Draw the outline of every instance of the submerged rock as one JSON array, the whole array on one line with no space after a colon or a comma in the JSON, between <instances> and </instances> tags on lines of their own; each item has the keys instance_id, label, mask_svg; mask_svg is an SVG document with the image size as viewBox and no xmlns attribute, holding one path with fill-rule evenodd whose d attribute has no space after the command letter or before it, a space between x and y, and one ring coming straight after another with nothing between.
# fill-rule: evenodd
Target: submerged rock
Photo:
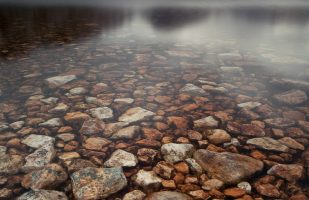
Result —
<instances>
[{"instance_id":1,"label":"submerged rock","mask_svg":"<svg viewBox=\"0 0 309 200\"><path fill-rule=\"evenodd\" d=\"M23 194L19 197L18 196L17 200L68 200L68 199L64 192L57 191L53 190L44 190L40 189L38 190L32 190L27 192Z\"/></svg>"},{"instance_id":2,"label":"submerged rock","mask_svg":"<svg viewBox=\"0 0 309 200\"><path fill-rule=\"evenodd\" d=\"M92 117L100 119L100 120L113 118L113 110L107 107L101 107L97 108L93 108L88 111L90 112Z\"/></svg>"},{"instance_id":3,"label":"submerged rock","mask_svg":"<svg viewBox=\"0 0 309 200\"><path fill-rule=\"evenodd\" d=\"M123 200L144 200L146 196L146 194L139 190L134 190L126 194L125 195L123 198Z\"/></svg>"},{"instance_id":4,"label":"submerged rock","mask_svg":"<svg viewBox=\"0 0 309 200\"><path fill-rule=\"evenodd\" d=\"M188 94L194 96L201 96L205 94L206 93L205 90L199 87L189 83L187 84L182 88L181 88L179 92L181 93Z\"/></svg>"},{"instance_id":5,"label":"submerged rock","mask_svg":"<svg viewBox=\"0 0 309 200\"><path fill-rule=\"evenodd\" d=\"M283 178L291 182L295 182L299 180L303 175L304 169L303 171L303 166L296 164L277 164L275 165L266 172L270 175L272 175L277 176L281 178Z\"/></svg>"},{"instance_id":6,"label":"submerged rock","mask_svg":"<svg viewBox=\"0 0 309 200\"><path fill-rule=\"evenodd\" d=\"M104 164L105 167L133 167L137 165L138 161L136 157L133 154L120 149L119 149L115 151L114 151L111 156Z\"/></svg>"},{"instance_id":7,"label":"submerged rock","mask_svg":"<svg viewBox=\"0 0 309 200\"><path fill-rule=\"evenodd\" d=\"M136 137L139 133L140 131L140 127L138 126L128 126L130 127L126 127L119 130L115 133L112 135L111 139L132 139Z\"/></svg>"},{"instance_id":8,"label":"submerged rock","mask_svg":"<svg viewBox=\"0 0 309 200\"><path fill-rule=\"evenodd\" d=\"M140 107L134 107L136 108L131 108L126 111L125 113L120 116L118 120L122 122L132 123L135 122L141 121L146 119L155 115L156 114L148 110L144 109Z\"/></svg>"},{"instance_id":9,"label":"submerged rock","mask_svg":"<svg viewBox=\"0 0 309 200\"><path fill-rule=\"evenodd\" d=\"M43 167L52 161L55 156L56 152L53 145L54 144L48 143L47 144L38 149L31 154L29 155L25 158L26 162L24 166L22 168L23 171L27 172L35 169L39 169Z\"/></svg>"},{"instance_id":10,"label":"submerged rock","mask_svg":"<svg viewBox=\"0 0 309 200\"><path fill-rule=\"evenodd\" d=\"M44 122L39 124L39 126L44 127L52 128L55 127L59 127L63 125L62 120L59 118L54 118L50 119Z\"/></svg>"},{"instance_id":11,"label":"submerged rock","mask_svg":"<svg viewBox=\"0 0 309 200\"><path fill-rule=\"evenodd\" d=\"M274 97L278 102L290 105L295 105L303 103L307 101L308 99L308 98L305 92L301 90L291 90L278 94L274 95Z\"/></svg>"},{"instance_id":12,"label":"submerged rock","mask_svg":"<svg viewBox=\"0 0 309 200\"><path fill-rule=\"evenodd\" d=\"M112 194L117 192L124 188L127 184L127 180L123 173L122 169L118 167L114 168L96 168L88 167L73 173L71 176L73 191L74 196L76 200L95 200L105 198Z\"/></svg>"},{"instance_id":13,"label":"submerged rock","mask_svg":"<svg viewBox=\"0 0 309 200\"><path fill-rule=\"evenodd\" d=\"M194 154L194 158L201 166L206 172L209 177L213 178L218 179L228 184L234 184L246 179L253 175L257 172L262 170L264 166L262 162L251 157L247 156L228 152L220 153L199 149Z\"/></svg>"},{"instance_id":14,"label":"submerged rock","mask_svg":"<svg viewBox=\"0 0 309 200\"><path fill-rule=\"evenodd\" d=\"M254 138L247 140L247 144L250 144L262 149L267 150L277 151L282 152L288 152L289 150L289 148L276 140L269 137L263 137L259 138Z\"/></svg>"},{"instance_id":15,"label":"submerged rock","mask_svg":"<svg viewBox=\"0 0 309 200\"><path fill-rule=\"evenodd\" d=\"M99 119L89 119L85 120L79 132L84 135L92 135L102 133L105 127L105 126L104 122Z\"/></svg>"},{"instance_id":16,"label":"submerged rock","mask_svg":"<svg viewBox=\"0 0 309 200\"><path fill-rule=\"evenodd\" d=\"M142 169L140 170L139 170L137 174L133 177L133 180L135 184L141 187L145 190L158 190L161 185L162 179L158 177L155 173L156 172L150 171L146 171Z\"/></svg>"},{"instance_id":17,"label":"submerged rock","mask_svg":"<svg viewBox=\"0 0 309 200\"><path fill-rule=\"evenodd\" d=\"M0 153L0 175L11 175L15 174L19 172L23 164L23 160L22 156L18 155L10 155L2 153L1 155Z\"/></svg>"},{"instance_id":18,"label":"submerged rock","mask_svg":"<svg viewBox=\"0 0 309 200\"><path fill-rule=\"evenodd\" d=\"M22 181L22 186L26 188L30 188L34 190L37 189L53 189L55 188L65 181L66 181L67 177L68 177L66 172L65 171L60 165L56 164L49 164L43 168L38 170L33 171L26 175L24 177Z\"/></svg>"},{"instance_id":19,"label":"submerged rock","mask_svg":"<svg viewBox=\"0 0 309 200\"><path fill-rule=\"evenodd\" d=\"M48 78L45 80L49 87L52 88L56 88L61 86L73 80L77 79L78 78L74 75L66 75L62 76L57 76Z\"/></svg>"},{"instance_id":20,"label":"submerged rock","mask_svg":"<svg viewBox=\"0 0 309 200\"><path fill-rule=\"evenodd\" d=\"M162 145L161 150L161 152L165 161L172 163L179 162L177 161L182 161L188 158L192 157L194 150L195 150L193 145L191 144L183 144L170 143Z\"/></svg>"},{"instance_id":21,"label":"submerged rock","mask_svg":"<svg viewBox=\"0 0 309 200\"><path fill-rule=\"evenodd\" d=\"M55 139L49 136L41 135L32 134L30 135L21 141L24 145L25 144L30 147L33 148L37 149L49 143L54 143Z\"/></svg>"},{"instance_id":22,"label":"submerged rock","mask_svg":"<svg viewBox=\"0 0 309 200\"><path fill-rule=\"evenodd\" d=\"M214 118L211 116L209 116L198 120L196 120L192 123L194 123L194 127L195 129L204 128L217 128L219 124L219 121L218 121Z\"/></svg>"},{"instance_id":23,"label":"submerged rock","mask_svg":"<svg viewBox=\"0 0 309 200\"><path fill-rule=\"evenodd\" d=\"M156 192L151 194L148 196L147 196L145 200L194 200L191 197L183 193L178 192L174 191L159 191L161 192Z\"/></svg>"}]
</instances>

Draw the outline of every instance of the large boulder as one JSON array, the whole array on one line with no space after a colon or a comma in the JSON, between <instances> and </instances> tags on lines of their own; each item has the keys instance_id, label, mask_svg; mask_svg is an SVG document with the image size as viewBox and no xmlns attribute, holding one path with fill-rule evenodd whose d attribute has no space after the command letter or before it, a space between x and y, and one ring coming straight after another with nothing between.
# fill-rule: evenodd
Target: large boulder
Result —
<instances>
[{"instance_id":1,"label":"large boulder","mask_svg":"<svg viewBox=\"0 0 309 200\"><path fill-rule=\"evenodd\" d=\"M235 184L239 182L248 178L253 175L257 172L263 170L263 162L255 159L248 156L232 153L227 152L221 153L214 152L202 149L199 149L194 154L194 158L201 166L206 172L209 177L213 178L218 179L228 184Z\"/></svg>"},{"instance_id":2,"label":"large boulder","mask_svg":"<svg viewBox=\"0 0 309 200\"><path fill-rule=\"evenodd\" d=\"M88 167L73 173L71 176L73 191L74 196L76 200L92 200L103 199L109 196L114 193L118 192L126 186L127 186L127 181L125 175L120 167L112 168L98 168Z\"/></svg>"}]
</instances>

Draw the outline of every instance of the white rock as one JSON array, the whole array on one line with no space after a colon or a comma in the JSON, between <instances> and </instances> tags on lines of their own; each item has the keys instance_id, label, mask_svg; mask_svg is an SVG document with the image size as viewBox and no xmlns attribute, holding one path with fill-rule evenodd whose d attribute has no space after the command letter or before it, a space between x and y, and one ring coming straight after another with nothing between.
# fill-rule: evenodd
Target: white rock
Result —
<instances>
[{"instance_id":1,"label":"white rock","mask_svg":"<svg viewBox=\"0 0 309 200\"><path fill-rule=\"evenodd\" d=\"M56 88L61 86L73 80L77 79L78 78L74 75L66 75L62 76L58 76L47 78L46 81L49 87L52 88Z\"/></svg>"},{"instance_id":2,"label":"white rock","mask_svg":"<svg viewBox=\"0 0 309 200\"><path fill-rule=\"evenodd\" d=\"M105 167L135 167L138 162L137 158L133 154L120 149L114 151L111 156L104 164Z\"/></svg>"},{"instance_id":3,"label":"white rock","mask_svg":"<svg viewBox=\"0 0 309 200\"><path fill-rule=\"evenodd\" d=\"M51 143L53 144L54 142L54 138L48 136L42 135L30 134L32 135L30 135L26 138L21 141L24 144L32 148L34 148L36 149L41 147L46 144Z\"/></svg>"},{"instance_id":4,"label":"white rock","mask_svg":"<svg viewBox=\"0 0 309 200\"><path fill-rule=\"evenodd\" d=\"M250 183L243 181L245 182L241 182L237 184L237 187L242 189L246 191L247 194L250 194L252 189L251 185L250 184Z\"/></svg>"},{"instance_id":5,"label":"white rock","mask_svg":"<svg viewBox=\"0 0 309 200\"><path fill-rule=\"evenodd\" d=\"M183 144L170 143L162 145L161 150L161 152L165 161L170 163L174 163L185 160L186 159L192 157L194 150L195 150L193 145L191 144Z\"/></svg>"},{"instance_id":6,"label":"white rock","mask_svg":"<svg viewBox=\"0 0 309 200\"><path fill-rule=\"evenodd\" d=\"M135 122L141 121L146 119L150 117L155 115L156 114L148 110L144 109L140 107L136 107L128 109L125 113L120 116L118 120L122 122L132 123Z\"/></svg>"},{"instance_id":7,"label":"white rock","mask_svg":"<svg viewBox=\"0 0 309 200\"><path fill-rule=\"evenodd\" d=\"M99 107L97 108L93 108L89 110L92 117L97 118L102 120L105 119L109 119L113 117L113 110L107 107Z\"/></svg>"},{"instance_id":8,"label":"white rock","mask_svg":"<svg viewBox=\"0 0 309 200\"><path fill-rule=\"evenodd\" d=\"M69 108L66 104L62 103L59 103L57 106L50 110L48 111L51 113L61 113L66 112Z\"/></svg>"},{"instance_id":9,"label":"white rock","mask_svg":"<svg viewBox=\"0 0 309 200\"><path fill-rule=\"evenodd\" d=\"M141 187L146 190L151 189L158 189L161 185L162 179L158 177L155 173L156 172L150 171L146 171L142 169L138 171L138 172L134 177L134 182L136 185Z\"/></svg>"},{"instance_id":10,"label":"white rock","mask_svg":"<svg viewBox=\"0 0 309 200\"><path fill-rule=\"evenodd\" d=\"M44 190L40 189L38 190L34 190L36 191L31 190L23 194L19 197L18 196L17 200L68 200L68 199L64 192L61 192L53 190Z\"/></svg>"}]
</instances>

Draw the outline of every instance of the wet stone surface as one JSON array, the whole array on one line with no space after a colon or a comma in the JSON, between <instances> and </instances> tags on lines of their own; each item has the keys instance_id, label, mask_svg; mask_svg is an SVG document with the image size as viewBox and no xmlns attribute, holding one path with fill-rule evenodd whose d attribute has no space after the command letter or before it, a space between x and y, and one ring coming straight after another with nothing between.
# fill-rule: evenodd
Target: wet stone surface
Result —
<instances>
[{"instance_id":1,"label":"wet stone surface","mask_svg":"<svg viewBox=\"0 0 309 200\"><path fill-rule=\"evenodd\" d=\"M0 41L6 41L9 48L0 43L0 199L64 200L68 199L85 200L105 199L110 200L147 200L236 199L248 200L273 199L306 199L309 195L309 109L308 94L309 90L308 71L303 68L299 74L281 74L284 59L292 69L299 63L309 66L306 62L286 57L276 57L266 45L257 52L243 50L231 39L212 40L205 38L197 43L190 41L159 40L151 31L148 39L143 41L131 35L132 30L117 29L126 19L123 15L130 15L130 9L125 14L117 10L88 9L63 16L61 9L53 14L69 21L49 23L39 14L37 25L32 27L38 32L26 34L27 26L23 20L28 18L23 15L12 17L12 27L7 34L0 34ZM153 29L163 26L172 26L167 19L173 18L171 13L183 13L184 18L174 17L178 23L189 17L184 8L173 12L158 10L140 15L151 22ZM269 71L261 62L266 60L276 69ZM198 13L191 18L199 18L204 14L198 10L191 13ZM155 16L169 15L163 20ZM57 18L51 14L50 20ZM176 23L174 29L182 25ZM1 37L10 37L5 40Z\"/></svg>"}]
</instances>

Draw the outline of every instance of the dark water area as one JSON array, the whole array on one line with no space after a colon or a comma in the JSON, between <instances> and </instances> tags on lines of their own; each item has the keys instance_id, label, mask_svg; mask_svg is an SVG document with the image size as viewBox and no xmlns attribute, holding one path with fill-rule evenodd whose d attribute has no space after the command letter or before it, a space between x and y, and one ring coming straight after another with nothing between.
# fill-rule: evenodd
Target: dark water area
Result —
<instances>
[{"instance_id":1,"label":"dark water area","mask_svg":"<svg viewBox=\"0 0 309 200\"><path fill-rule=\"evenodd\" d=\"M40 189L56 190L64 193L50 193L46 199L113 199L122 198L135 188L151 199L156 199L152 192L164 190L177 191L183 194L158 194L175 199L231 199L235 198L304 199L308 196L309 158L309 101L309 3L305 1L288 2L284 1L234 1L156 1L116 1L111 3L96 1L41 2L33 1L28 3L15 1L0 1L0 193L0 199L12 199L24 194L20 199L26 199L33 195L47 195L40 191L36 193L31 190ZM83 171L87 167L107 168L122 167L124 173L115 171ZM203 168L202 172L190 163L186 158L193 160ZM209 180L219 179L225 187L219 187ZM88 189L80 183L83 178L90 185ZM57 172L54 178L46 177L53 170ZM168 176L162 172L171 168L173 172ZM154 171L152 175L146 174L141 170ZM179 159L174 153L186 154ZM249 160L236 157L245 154ZM114 181L107 178L110 174L114 177ZM208 149L205 153L195 149Z\"/></svg>"}]
</instances>

